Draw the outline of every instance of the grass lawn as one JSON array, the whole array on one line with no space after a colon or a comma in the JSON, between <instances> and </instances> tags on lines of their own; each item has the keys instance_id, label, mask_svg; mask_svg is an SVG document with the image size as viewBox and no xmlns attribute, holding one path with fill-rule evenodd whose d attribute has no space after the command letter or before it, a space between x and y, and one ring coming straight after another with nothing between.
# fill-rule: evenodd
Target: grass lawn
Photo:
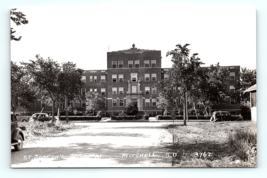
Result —
<instances>
[{"instance_id":1,"label":"grass lawn","mask_svg":"<svg viewBox=\"0 0 267 178\"><path fill-rule=\"evenodd\" d=\"M174 153L173 158L173 165L180 167L257 167L257 126L255 122L247 121L243 121L241 122L188 122L186 126L182 125L168 125L168 130L173 136L173 143L171 147Z\"/></svg>"}]
</instances>

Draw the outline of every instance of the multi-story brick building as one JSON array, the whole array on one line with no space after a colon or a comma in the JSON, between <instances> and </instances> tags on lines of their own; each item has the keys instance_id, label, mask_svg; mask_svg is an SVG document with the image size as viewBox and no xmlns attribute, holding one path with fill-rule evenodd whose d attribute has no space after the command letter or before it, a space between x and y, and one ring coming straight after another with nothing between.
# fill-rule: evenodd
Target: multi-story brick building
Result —
<instances>
[{"instance_id":1,"label":"multi-story brick building","mask_svg":"<svg viewBox=\"0 0 267 178\"><path fill-rule=\"evenodd\" d=\"M81 89L81 97L70 102L73 108L77 108L79 110L85 111L86 107L85 102L85 93L89 91L94 91L102 94L105 99L106 97L106 105L102 110L109 113L120 112L124 110L125 106L132 101L136 101L140 111L146 111L152 114L161 114L162 110L157 108L156 104L158 95L158 91L155 85L156 81L163 79L168 77L168 68L161 68L161 50L152 50L138 49L133 45L131 49L109 52L107 52L107 69L101 70L86 70L83 75L82 79L84 83ZM240 66L229 66L231 80L226 84L229 90L233 90L236 82L235 78L239 76ZM234 103L230 98L227 98L224 104L214 106L214 109L223 109L228 110L235 109L239 109L239 104ZM51 112L51 107L47 106L38 98L32 110L39 112L43 106L45 112ZM174 87L176 102L180 103L179 95L179 90ZM196 104L198 109L202 106Z\"/></svg>"}]
</instances>

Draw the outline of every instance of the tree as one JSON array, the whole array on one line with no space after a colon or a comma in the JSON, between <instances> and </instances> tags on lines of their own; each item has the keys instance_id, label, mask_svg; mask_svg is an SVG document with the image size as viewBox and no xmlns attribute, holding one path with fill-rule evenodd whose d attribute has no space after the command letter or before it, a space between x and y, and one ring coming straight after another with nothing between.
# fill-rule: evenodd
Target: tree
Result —
<instances>
[{"instance_id":1,"label":"tree","mask_svg":"<svg viewBox=\"0 0 267 178\"><path fill-rule=\"evenodd\" d=\"M175 104L173 96L173 88L169 85L168 84L169 81L167 80L159 81L157 85L159 89L159 95L158 100L156 104L157 107L163 110L164 110L163 115L167 115L168 111L173 111L171 110L175 109L179 107Z\"/></svg>"},{"instance_id":2,"label":"tree","mask_svg":"<svg viewBox=\"0 0 267 178\"><path fill-rule=\"evenodd\" d=\"M183 98L184 106L184 125L186 125L186 120L188 120L188 95L193 94L192 90L197 90L197 86L201 81L203 77L203 72L200 66L200 65L205 64L201 62L200 58L197 57L198 53L194 53L190 58L189 55L190 51L188 48L189 44L185 44L184 46L177 44L175 49L167 52L167 56L171 56L171 60L173 63L172 67L169 71L169 89L172 89L174 87L179 87L182 94L181 98Z\"/></svg>"},{"instance_id":3,"label":"tree","mask_svg":"<svg viewBox=\"0 0 267 178\"><path fill-rule=\"evenodd\" d=\"M137 102L130 102L125 108L125 113L128 115L136 115L138 113L138 109Z\"/></svg>"},{"instance_id":4,"label":"tree","mask_svg":"<svg viewBox=\"0 0 267 178\"><path fill-rule=\"evenodd\" d=\"M248 88L256 84L257 74L256 69L252 70L248 69L245 67L243 68L241 68L240 79L240 92L242 93L241 96L241 101L245 102L248 101L249 101L249 93L247 93L243 94L244 91Z\"/></svg>"},{"instance_id":5,"label":"tree","mask_svg":"<svg viewBox=\"0 0 267 178\"><path fill-rule=\"evenodd\" d=\"M89 91L88 93L87 91L85 98L86 96L86 110L88 111L92 110L93 112L93 116L95 111L95 110L99 110L104 108L105 106L105 100L102 95L97 92Z\"/></svg>"},{"instance_id":6,"label":"tree","mask_svg":"<svg viewBox=\"0 0 267 178\"><path fill-rule=\"evenodd\" d=\"M16 9L11 9L10 12L10 17L11 21L12 21L18 26L22 24L28 24L28 21L25 16L27 16L21 12L17 12ZM21 37L21 36L17 38L13 35L16 31L13 30L13 28L10 28L10 40L20 41Z\"/></svg>"},{"instance_id":7,"label":"tree","mask_svg":"<svg viewBox=\"0 0 267 178\"><path fill-rule=\"evenodd\" d=\"M12 110L14 114L18 106L24 107L29 107L31 103L33 103L35 99L35 93L31 88L29 84L29 81L27 77L27 73L24 71L22 67L11 61L11 110Z\"/></svg>"},{"instance_id":8,"label":"tree","mask_svg":"<svg viewBox=\"0 0 267 178\"><path fill-rule=\"evenodd\" d=\"M62 64L62 70L59 74L58 79L60 94L60 102L65 101L66 121L68 124L68 112L70 107L68 105L68 101L72 100L80 93L80 89L83 83L81 80L83 72L83 70L75 67L77 65L71 62L67 62ZM60 114L60 107L58 107L59 111Z\"/></svg>"},{"instance_id":9,"label":"tree","mask_svg":"<svg viewBox=\"0 0 267 178\"><path fill-rule=\"evenodd\" d=\"M227 67L223 67L219 65L219 63L215 64L217 65L212 65L208 68L203 68L203 72L202 73L199 77L201 78L200 79L196 85L195 89L191 90L191 94L192 100L203 105L206 115L208 115L208 113L207 109L212 107L212 105L217 104L219 104L223 102L226 96L230 95L229 94L226 83L228 82L229 78L229 71Z\"/></svg>"},{"instance_id":10,"label":"tree","mask_svg":"<svg viewBox=\"0 0 267 178\"><path fill-rule=\"evenodd\" d=\"M31 59L29 63L24 62L23 64L27 70L31 77L35 86L37 86L42 96L42 98L48 98L52 107L52 118L54 122L54 113L55 107L59 100L61 95L61 91L59 85L59 75L61 71L61 68L58 62L57 62L52 59L48 58L49 59L44 59L38 55L36 55L37 60L33 61Z\"/></svg>"},{"instance_id":11,"label":"tree","mask_svg":"<svg viewBox=\"0 0 267 178\"><path fill-rule=\"evenodd\" d=\"M61 65L56 61L52 59L48 58L49 59L44 59L38 55L36 55L37 60L35 61L32 60L28 63L22 63L27 70L30 76L34 86L38 87L38 93L41 94L42 99L46 101L46 103L52 107L52 117L54 122L54 118L55 108L57 108L60 112L60 107L67 99L71 100L79 93L82 83L81 79L82 77L83 70L76 68L76 64L70 62L64 63ZM68 106L66 106L66 112L68 112Z\"/></svg>"}]
</instances>

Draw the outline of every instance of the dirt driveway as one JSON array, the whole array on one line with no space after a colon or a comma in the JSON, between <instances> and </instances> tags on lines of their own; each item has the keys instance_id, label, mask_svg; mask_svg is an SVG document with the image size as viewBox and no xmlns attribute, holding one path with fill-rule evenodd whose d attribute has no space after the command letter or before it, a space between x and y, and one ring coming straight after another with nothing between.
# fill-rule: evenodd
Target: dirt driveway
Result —
<instances>
[{"instance_id":1,"label":"dirt driveway","mask_svg":"<svg viewBox=\"0 0 267 178\"><path fill-rule=\"evenodd\" d=\"M24 149L18 152L12 150L11 155L11 166L14 167L94 167L171 167L172 163L171 150L166 148L172 141L172 137L165 127L164 123L153 123L75 123L78 125L88 126L86 128L80 129L65 132L60 135L53 137L49 137L44 140L31 144L25 144Z\"/></svg>"}]
</instances>

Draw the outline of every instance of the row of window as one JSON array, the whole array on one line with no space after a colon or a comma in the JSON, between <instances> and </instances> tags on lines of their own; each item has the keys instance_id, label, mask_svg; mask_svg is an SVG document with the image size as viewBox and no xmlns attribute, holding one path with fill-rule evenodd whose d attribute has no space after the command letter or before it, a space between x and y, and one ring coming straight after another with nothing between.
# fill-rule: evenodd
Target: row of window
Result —
<instances>
[{"instance_id":1,"label":"row of window","mask_svg":"<svg viewBox=\"0 0 267 178\"><path fill-rule=\"evenodd\" d=\"M124 94L124 87L112 87L112 94ZM157 94L157 88L155 87L145 87L145 94L150 94L151 91L151 94ZM130 92L134 93L137 93L137 86L133 85L132 87L132 91ZM86 93L86 88L82 88L81 91L81 95L85 95ZM106 88L101 88L101 94L104 95L106 94ZM89 91L91 91L98 92L96 88L94 89L90 88Z\"/></svg>"},{"instance_id":2,"label":"row of window","mask_svg":"<svg viewBox=\"0 0 267 178\"><path fill-rule=\"evenodd\" d=\"M124 99L112 99L112 106L115 107L119 107L117 106L121 107L124 107ZM156 106L157 99L145 99L145 106L147 107L152 106Z\"/></svg>"},{"instance_id":3,"label":"row of window","mask_svg":"<svg viewBox=\"0 0 267 178\"><path fill-rule=\"evenodd\" d=\"M112 87L112 94L124 94L124 87ZM157 88L155 87L145 87L145 94L157 94ZM131 93L137 93L137 86L133 85L132 84ZM176 88L177 87L173 87L173 92L175 93L180 91L180 87ZM106 94L106 88L101 88L101 94L104 95ZM86 94L86 90L87 89L83 88L81 90L81 95L85 95ZM230 86L230 90L231 92L235 92L235 88L234 86ZM90 88L89 91L93 92L91 91L97 92L97 89Z\"/></svg>"},{"instance_id":4,"label":"row of window","mask_svg":"<svg viewBox=\"0 0 267 178\"><path fill-rule=\"evenodd\" d=\"M140 60L129 60L128 63L128 68L139 68L140 66ZM156 60L144 60L144 67L154 67L158 66L156 64ZM123 62L124 61L112 61L112 68L122 68L124 67Z\"/></svg>"},{"instance_id":5,"label":"row of window","mask_svg":"<svg viewBox=\"0 0 267 178\"><path fill-rule=\"evenodd\" d=\"M157 74L155 73L151 73L153 74L144 74L144 81L156 81L157 79ZM115 82L123 82L124 80L124 75L122 74L112 74L112 81ZM131 80L132 82L136 82L137 80L137 73L131 73Z\"/></svg>"},{"instance_id":6,"label":"row of window","mask_svg":"<svg viewBox=\"0 0 267 178\"><path fill-rule=\"evenodd\" d=\"M122 74L112 74L112 81L115 82L123 82L124 80L124 75ZM157 80L157 76L156 73L151 73L153 74L145 74L144 79L146 81L155 81ZM97 82L98 80L97 81L97 76L89 76L89 81L92 82ZM131 76L131 81L137 81L137 73L132 73ZM231 80L235 80L235 72L230 72L230 78ZM100 77L100 81L102 82L106 82L106 77L105 75L101 75ZM164 78L165 80L169 78L169 74L168 73L164 73ZM82 82L86 83L86 76L82 76Z\"/></svg>"}]
</instances>

